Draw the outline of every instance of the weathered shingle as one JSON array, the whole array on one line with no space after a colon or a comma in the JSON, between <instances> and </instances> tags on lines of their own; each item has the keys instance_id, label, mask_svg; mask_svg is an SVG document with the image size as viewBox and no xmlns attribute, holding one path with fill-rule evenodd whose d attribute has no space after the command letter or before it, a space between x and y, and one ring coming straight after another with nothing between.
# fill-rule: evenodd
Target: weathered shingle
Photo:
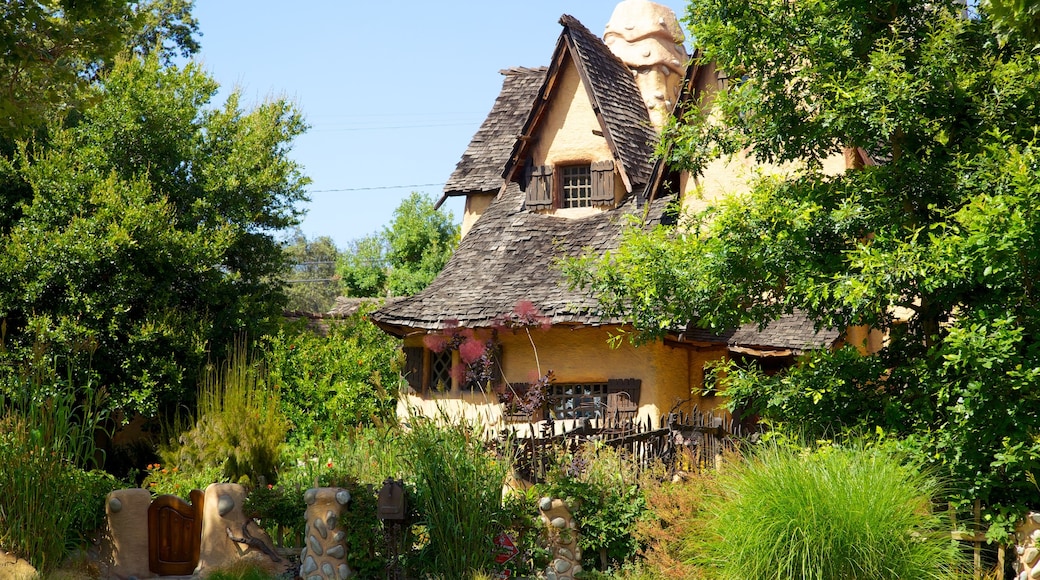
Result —
<instances>
[{"instance_id":1,"label":"weathered shingle","mask_svg":"<svg viewBox=\"0 0 1040 580\"><path fill-rule=\"evenodd\" d=\"M710 343L723 343L730 347L768 350L779 349L787 349L797 353L809 350L833 347L840 337L840 333L833 329L816 329L813 321L800 312L782 316L760 330L757 324L746 324L736 329L716 333L690 325L683 334L687 340Z\"/></svg>"},{"instance_id":2,"label":"weathered shingle","mask_svg":"<svg viewBox=\"0 0 1040 580\"><path fill-rule=\"evenodd\" d=\"M647 208L636 208L633 201L622 204L619 208L578 219L568 219L520 210L524 196L516 183L510 183L492 203L461 242L453 257L435 281L420 293L385 306L370 317L385 328L400 327L422 330L439 330L450 319L465 327L489 327L498 316L508 313L521 301L530 301L555 324L618 324L622 320L604 319L599 315L597 299L589 293L569 290L555 263L562 256L581 256L585 251L604 252L617 247L625 215L634 211L642 212ZM669 199L658 199L650 206L650 222L657 222Z\"/></svg>"},{"instance_id":3,"label":"weathered shingle","mask_svg":"<svg viewBox=\"0 0 1040 580\"><path fill-rule=\"evenodd\" d=\"M648 183L652 166L651 160L657 138L643 99L634 79L633 72L617 56L613 54L602 40L591 32L574 17L564 14L559 22L565 27L565 35L570 40L579 60L579 72L589 85L594 107L602 115L605 136L613 145L617 155L634 188Z\"/></svg>"},{"instance_id":4,"label":"weathered shingle","mask_svg":"<svg viewBox=\"0 0 1040 580\"><path fill-rule=\"evenodd\" d=\"M530 68L517 67L500 71L504 76L501 92L487 117L475 134L444 188L444 196L451 196L493 191L498 191L502 184L501 173L528 116L540 88L545 79L546 67Z\"/></svg>"}]
</instances>

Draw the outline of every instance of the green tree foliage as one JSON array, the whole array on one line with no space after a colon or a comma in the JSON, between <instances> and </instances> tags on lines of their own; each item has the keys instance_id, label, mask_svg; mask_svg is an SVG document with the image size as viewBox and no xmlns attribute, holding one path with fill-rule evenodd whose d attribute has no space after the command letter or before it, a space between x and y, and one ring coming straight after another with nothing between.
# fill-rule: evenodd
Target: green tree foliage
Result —
<instances>
[{"instance_id":1,"label":"green tree foliage","mask_svg":"<svg viewBox=\"0 0 1040 580\"><path fill-rule=\"evenodd\" d=\"M699 172L712 157L746 150L762 161L802 163L802 170L757 180L749 194L726 199L675 227L646 232L632 227L620 250L604 259L589 258L571 268L575 279L599 291L607 311L626 312L649 337L695 322L716 330L747 322L763 323L796 310L833 329L865 324L888 334L886 347L865 359L844 351L812 354L787 376L769 378L754 372L729 374L732 401L774 422L797 425L819 435L848 427L897 433L951 476L954 500L982 499L996 518L1007 509L1016 517L1020 498L1028 491L1027 472L1039 467L1038 456L1012 444L1034 441L1040 431L1034 400L1040 374L1040 319L1034 283L1040 276L1040 157L1035 139L1040 122L1040 62L1014 36L1002 47L986 20L963 18L954 2L723 0L693 0L687 18L705 60L713 60L736 81L715 100L711 114L696 108L666 131L669 162ZM820 172L821 159L854 146L868 151L880 164L832 176Z\"/></svg>"},{"instance_id":2,"label":"green tree foliage","mask_svg":"<svg viewBox=\"0 0 1040 580\"><path fill-rule=\"evenodd\" d=\"M430 284L451 256L459 241L459 228L450 212L446 214L434 209L432 200L424 194L414 192L395 209L393 221L378 234L355 241L349 249L342 254L338 269L346 295L361 297L404 296L415 294Z\"/></svg>"},{"instance_id":3,"label":"green tree foliage","mask_svg":"<svg viewBox=\"0 0 1040 580\"><path fill-rule=\"evenodd\" d=\"M133 52L143 56L154 52L164 64L170 64L176 56L188 57L198 52L202 48L195 35L200 34L197 21L191 13L194 6L194 0L144 0L134 3L134 18L131 36L128 43Z\"/></svg>"},{"instance_id":4,"label":"green tree foliage","mask_svg":"<svg viewBox=\"0 0 1040 580\"><path fill-rule=\"evenodd\" d=\"M358 426L394 420L401 367L400 341L389 336L365 319L363 311L345 320L329 322L327 334L321 335L299 326L289 326L266 338L267 364L271 384L280 390L283 411L290 424L289 438L296 443L303 443L317 437L325 439L344 435L351 432Z\"/></svg>"},{"instance_id":5,"label":"green tree foliage","mask_svg":"<svg viewBox=\"0 0 1040 580\"><path fill-rule=\"evenodd\" d=\"M73 0L23 0L3 3L0 7L0 135L7 139L23 137L41 126L49 116L62 116L91 96L89 88L102 72L110 69L119 53L128 48L139 54L157 53L167 64L174 55L189 56L199 50L197 22L190 13L195 0L93 0L88 2Z\"/></svg>"},{"instance_id":6,"label":"green tree foliage","mask_svg":"<svg viewBox=\"0 0 1040 580\"><path fill-rule=\"evenodd\" d=\"M1002 42L1006 42L1013 37L1019 37L1032 44L1034 49L1040 47L1040 3L1033 0L982 0L982 4L993 25L994 30Z\"/></svg>"},{"instance_id":7,"label":"green tree foliage","mask_svg":"<svg viewBox=\"0 0 1040 580\"><path fill-rule=\"evenodd\" d=\"M47 146L23 145L16 163L7 167L28 184L32 196L20 206L21 214L0 240L0 267L7 281L0 293L0 316L5 320L7 357L24 358L34 344L44 344L75 359L77 369L94 368L116 405L153 413L161 403L175 403L194 388L194 371L204 359L206 344L227 344L238 332L256 335L279 316L285 299L277 276L284 268L284 255L272 232L296 225L306 180L288 156L289 142L306 128L297 112L285 101L271 101L244 112L234 92L220 109L205 109L218 86L195 65L162 68L154 55L120 60L98 88L94 102L72 126L51 125Z\"/></svg>"},{"instance_id":8,"label":"green tree foliage","mask_svg":"<svg viewBox=\"0 0 1040 580\"><path fill-rule=\"evenodd\" d=\"M0 133L19 135L39 123L56 107L76 103L93 76L114 58L123 45L124 33L133 15L128 0L105 0L86 2L71 0L29 0L4 3L0 10Z\"/></svg>"},{"instance_id":9,"label":"green tree foliage","mask_svg":"<svg viewBox=\"0 0 1040 580\"><path fill-rule=\"evenodd\" d=\"M291 239L285 243L284 248L288 265L285 276L288 299L287 310L317 313L326 312L331 309L339 292L339 281L335 271L339 251L330 237L322 236L309 241L301 230L297 229Z\"/></svg>"}]
</instances>

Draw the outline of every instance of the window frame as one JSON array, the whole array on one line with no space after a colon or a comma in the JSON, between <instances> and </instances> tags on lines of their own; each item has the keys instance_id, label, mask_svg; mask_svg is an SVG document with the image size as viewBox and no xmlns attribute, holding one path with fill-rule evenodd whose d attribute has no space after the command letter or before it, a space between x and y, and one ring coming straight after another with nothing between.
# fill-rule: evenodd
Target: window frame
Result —
<instances>
[{"instance_id":1,"label":"window frame","mask_svg":"<svg viewBox=\"0 0 1040 580\"><path fill-rule=\"evenodd\" d=\"M568 164L555 167L557 172L556 186L557 198L555 206L559 209L571 209L595 207L593 203L593 173L591 164Z\"/></svg>"}]
</instances>

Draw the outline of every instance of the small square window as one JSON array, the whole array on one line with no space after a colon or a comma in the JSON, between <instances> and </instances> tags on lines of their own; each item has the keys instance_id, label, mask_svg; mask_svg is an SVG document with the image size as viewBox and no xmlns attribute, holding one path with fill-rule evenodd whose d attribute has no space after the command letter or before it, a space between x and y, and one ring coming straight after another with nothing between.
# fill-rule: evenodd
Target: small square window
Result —
<instances>
[{"instance_id":1,"label":"small square window","mask_svg":"<svg viewBox=\"0 0 1040 580\"><path fill-rule=\"evenodd\" d=\"M587 165L576 165L574 166L563 166L561 174L561 207L566 208L592 207L592 188L591 167Z\"/></svg>"}]
</instances>

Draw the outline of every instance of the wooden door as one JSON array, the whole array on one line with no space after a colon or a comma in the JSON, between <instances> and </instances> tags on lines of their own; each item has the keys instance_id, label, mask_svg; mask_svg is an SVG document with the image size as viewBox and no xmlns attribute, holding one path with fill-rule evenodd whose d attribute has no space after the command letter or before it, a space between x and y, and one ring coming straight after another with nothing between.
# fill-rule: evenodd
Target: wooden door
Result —
<instances>
[{"instance_id":1,"label":"wooden door","mask_svg":"<svg viewBox=\"0 0 1040 580\"><path fill-rule=\"evenodd\" d=\"M197 567L200 553L202 526L202 514L204 494L197 489L190 492L190 503L175 495L163 495L156 498L151 504L148 511L149 569L157 575L191 575Z\"/></svg>"}]
</instances>

